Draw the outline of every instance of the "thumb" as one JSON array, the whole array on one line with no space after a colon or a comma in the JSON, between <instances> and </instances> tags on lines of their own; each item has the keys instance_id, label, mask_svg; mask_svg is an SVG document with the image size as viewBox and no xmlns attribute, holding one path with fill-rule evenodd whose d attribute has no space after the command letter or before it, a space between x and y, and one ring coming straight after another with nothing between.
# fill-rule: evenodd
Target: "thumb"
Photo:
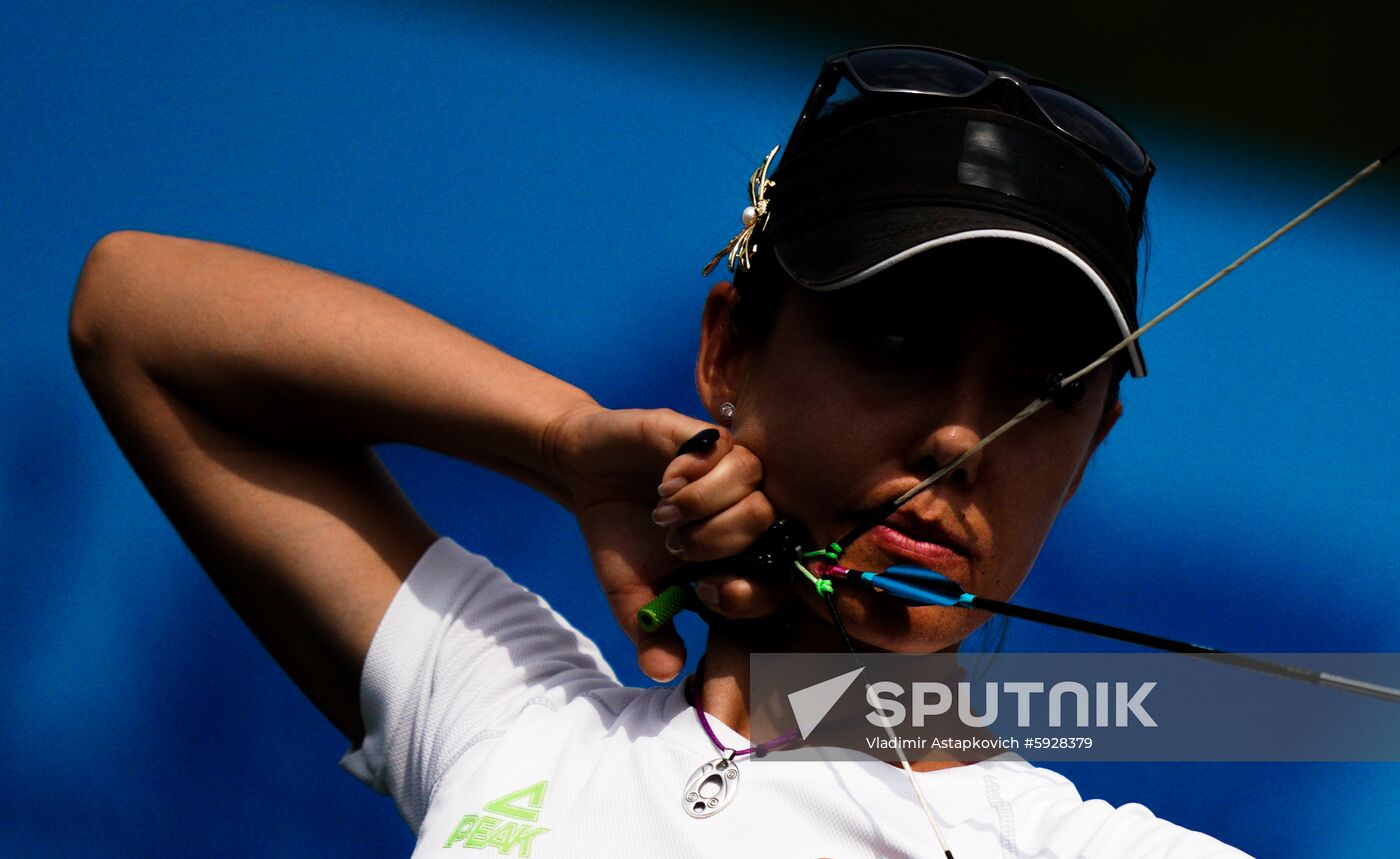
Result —
<instances>
[{"instance_id":1,"label":"thumb","mask_svg":"<svg viewBox=\"0 0 1400 859\"><path fill-rule=\"evenodd\" d=\"M645 636L637 643L638 665L644 674L655 681L665 683L676 677L684 667L686 656L685 646L679 634L670 623L665 627Z\"/></svg>"}]
</instances>

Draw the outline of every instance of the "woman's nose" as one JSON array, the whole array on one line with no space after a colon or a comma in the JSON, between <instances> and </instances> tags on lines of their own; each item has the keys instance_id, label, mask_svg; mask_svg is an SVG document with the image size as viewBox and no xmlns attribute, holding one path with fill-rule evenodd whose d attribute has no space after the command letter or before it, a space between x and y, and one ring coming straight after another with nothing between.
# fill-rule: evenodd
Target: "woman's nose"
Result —
<instances>
[{"instance_id":1,"label":"woman's nose","mask_svg":"<svg viewBox=\"0 0 1400 859\"><path fill-rule=\"evenodd\" d=\"M980 435L972 428L962 425L943 425L929 434L921 445L914 468L920 479L927 477L952 463L972 449L980 440ZM982 450L978 450L955 467L942 481L961 488L966 488L976 480L982 459Z\"/></svg>"}]
</instances>

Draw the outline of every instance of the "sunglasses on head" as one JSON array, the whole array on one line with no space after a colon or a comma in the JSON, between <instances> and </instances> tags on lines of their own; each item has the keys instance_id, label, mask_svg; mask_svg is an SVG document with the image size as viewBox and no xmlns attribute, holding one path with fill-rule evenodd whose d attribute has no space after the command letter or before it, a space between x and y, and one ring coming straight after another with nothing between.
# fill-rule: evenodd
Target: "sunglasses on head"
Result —
<instances>
[{"instance_id":1,"label":"sunglasses on head","mask_svg":"<svg viewBox=\"0 0 1400 859\"><path fill-rule=\"evenodd\" d=\"M1141 145L1117 122L1083 98L1055 84L1028 75L1010 66L986 62L946 50L916 46L884 46L853 50L828 58L788 142L788 153L802 149L805 137L843 81L847 81L863 95L959 100L982 96L989 99L994 87L1007 87L1020 94L1018 102L1029 109L1017 113L1067 138L1109 170L1121 186L1134 234L1139 234L1146 193L1156 167Z\"/></svg>"}]
</instances>

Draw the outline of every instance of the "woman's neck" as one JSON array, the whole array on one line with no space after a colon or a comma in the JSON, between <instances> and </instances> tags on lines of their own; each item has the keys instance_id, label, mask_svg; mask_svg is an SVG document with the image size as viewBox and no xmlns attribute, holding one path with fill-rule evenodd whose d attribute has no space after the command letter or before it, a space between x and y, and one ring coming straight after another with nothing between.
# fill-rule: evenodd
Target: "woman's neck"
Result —
<instances>
[{"instance_id":1,"label":"woman's neck","mask_svg":"<svg viewBox=\"0 0 1400 859\"><path fill-rule=\"evenodd\" d=\"M745 736L750 735L750 655L755 652L780 653L843 653L845 648L835 628L798 609L761 619L736 622L716 617L711 617L702 674L705 684L703 692L706 712Z\"/></svg>"},{"instance_id":2,"label":"woman's neck","mask_svg":"<svg viewBox=\"0 0 1400 859\"><path fill-rule=\"evenodd\" d=\"M745 737L751 736L750 657L756 648L753 638L723 625L711 624L702 670L703 687L701 691L706 717L720 721ZM831 626L804 614L799 616L778 636L770 636L757 647L765 652L809 653L846 652L839 636ZM927 771L959 766L964 762L932 760L910 762L915 771ZM788 624L788 618L774 620L774 624Z\"/></svg>"}]
</instances>

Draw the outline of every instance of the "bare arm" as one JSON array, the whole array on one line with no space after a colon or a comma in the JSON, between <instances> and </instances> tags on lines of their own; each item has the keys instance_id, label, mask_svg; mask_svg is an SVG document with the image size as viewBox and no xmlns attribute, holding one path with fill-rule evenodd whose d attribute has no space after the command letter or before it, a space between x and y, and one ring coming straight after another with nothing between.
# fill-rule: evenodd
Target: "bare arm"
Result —
<instances>
[{"instance_id":1,"label":"bare arm","mask_svg":"<svg viewBox=\"0 0 1400 859\"><path fill-rule=\"evenodd\" d=\"M70 320L70 337L79 372L119 446L191 550L239 615L316 705L352 740L363 735L357 696L360 670L374 632L400 582L436 535L413 510L368 445L386 440L414 444L487 465L569 504L569 491L548 459L548 428L565 412L598 410L587 395L376 289L305 266L224 245L134 232L107 235L92 248L80 277Z\"/></svg>"}]
</instances>

